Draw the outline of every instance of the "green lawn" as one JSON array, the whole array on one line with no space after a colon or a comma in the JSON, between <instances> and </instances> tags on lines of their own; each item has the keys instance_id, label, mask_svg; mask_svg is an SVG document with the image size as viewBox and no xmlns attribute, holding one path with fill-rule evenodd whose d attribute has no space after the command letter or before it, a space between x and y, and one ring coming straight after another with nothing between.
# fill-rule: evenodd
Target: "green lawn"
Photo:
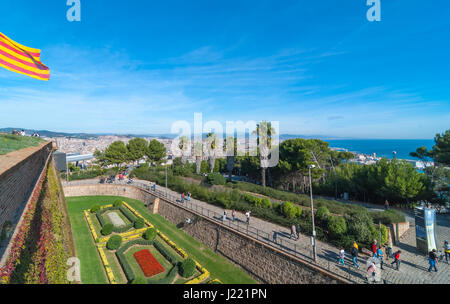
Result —
<instances>
[{"instance_id":1,"label":"green lawn","mask_svg":"<svg viewBox=\"0 0 450 304\"><path fill-rule=\"evenodd\" d=\"M252 284L258 283L246 273L232 264L223 257L213 252L204 245L182 231L159 215L149 213L142 202L136 200L120 197L149 221L158 229L184 250L210 272L210 279L218 279L227 284ZM110 196L94 196L90 197L67 197L68 208L74 234L77 255L81 261L81 275L83 283L106 283L108 282L96 248L84 217L83 210L91 208L94 204L105 205L111 204L118 198Z\"/></svg>"},{"instance_id":2,"label":"green lawn","mask_svg":"<svg viewBox=\"0 0 450 304\"><path fill-rule=\"evenodd\" d=\"M45 141L41 139L34 137L14 135L10 134L0 134L0 155L5 154L6 154L13 151L22 149L31 146L37 146Z\"/></svg>"}]
</instances>

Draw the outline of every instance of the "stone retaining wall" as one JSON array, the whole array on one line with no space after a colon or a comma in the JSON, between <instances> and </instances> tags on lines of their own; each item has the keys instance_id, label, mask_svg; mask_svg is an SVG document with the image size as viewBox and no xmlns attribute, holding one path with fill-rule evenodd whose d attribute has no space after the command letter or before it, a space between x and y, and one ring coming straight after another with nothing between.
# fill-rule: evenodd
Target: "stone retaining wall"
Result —
<instances>
[{"instance_id":1,"label":"stone retaining wall","mask_svg":"<svg viewBox=\"0 0 450 304\"><path fill-rule=\"evenodd\" d=\"M35 184L43 169L47 159L52 150L52 143L50 142L36 149L31 148L29 153L23 153L19 162L11 159L12 165L0 175L0 229L5 221L10 221L14 224L19 220L26 203ZM5 156L3 156L0 161L2 161L2 167L9 167L6 163L9 159ZM16 152L11 152L11 154L17 154L22 152L18 151Z\"/></svg>"}]
</instances>

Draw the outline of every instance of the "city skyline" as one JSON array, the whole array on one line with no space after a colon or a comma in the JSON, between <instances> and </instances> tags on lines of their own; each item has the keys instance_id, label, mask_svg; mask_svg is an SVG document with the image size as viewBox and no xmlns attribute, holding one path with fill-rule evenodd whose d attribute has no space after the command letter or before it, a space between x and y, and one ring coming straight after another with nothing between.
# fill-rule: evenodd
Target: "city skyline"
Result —
<instances>
[{"instance_id":1,"label":"city skyline","mask_svg":"<svg viewBox=\"0 0 450 304\"><path fill-rule=\"evenodd\" d=\"M54 130L64 132L131 134L169 134L172 123L178 120L192 121L194 112L202 112L205 120L216 120L224 124L228 120L280 121L280 133L350 138L391 139L430 139L447 129L450 118L450 81L447 75L449 41L445 35L450 27L445 12L450 8L448 3L435 4L410 1L407 6L398 1L382 4L382 22L370 22L366 20L367 1L340 4L330 2L312 3L290 1L279 4L264 1L241 4L236 8L237 2L217 3L204 2L167 4L109 1L109 5L82 1L82 22L68 22L65 18L67 7L64 0L57 4L38 4L28 0L23 3L7 0L0 4L3 11L15 11L0 20L0 31L21 43L42 49L42 61L51 68L51 80L45 83L0 69L1 127ZM40 11L46 25L32 26L34 11Z\"/></svg>"}]
</instances>

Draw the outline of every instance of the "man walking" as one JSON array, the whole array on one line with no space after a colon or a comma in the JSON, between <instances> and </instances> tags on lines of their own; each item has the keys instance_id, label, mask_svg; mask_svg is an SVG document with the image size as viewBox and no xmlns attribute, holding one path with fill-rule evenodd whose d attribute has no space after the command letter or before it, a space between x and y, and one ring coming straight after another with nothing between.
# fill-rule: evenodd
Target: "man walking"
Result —
<instances>
[{"instance_id":1,"label":"man walking","mask_svg":"<svg viewBox=\"0 0 450 304\"><path fill-rule=\"evenodd\" d=\"M354 246L352 247L351 254L353 263L355 267L359 269L360 268L358 262L358 250L356 242L354 242Z\"/></svg>"},{"instance_id":2,"label":"man walking","mask_svg":"<svg viewBox=\"0 0 450 304\"><path fill-rule=\"evenodd\" d=\"M291 239L294 238L294 240L297 239L296 230L295 224L292 224L291 229L291 233L290 237Z\"/></svg>"},{"instance_id":3,"label":"man walking","mask_svg":"<svg viewBox=\"0 0 450 304\"><path fill-rule=\"evenodd\" d=\"M383 258L384 254L383 253L383 249L382 251L381 247L380 245L377 251L377 256L380 262L380 267L382 271L383 269L383 263L384 265Z\"/></svg>"},{"instance_id":4,"label":"man walking","mask_svg":"<svg viewBox=\"0 0 450 304\"><path fill-rule=\"evenodd\" d=\"M236 212L234 208L232 211L232 220L234 223L236 216Z\"/></svg>"},{"instance_id":5,"label":"man walking","mask_svg":"<svg viewBox=\"0 0 450 304\"><path fill-rule=\"evenodd\" d=\"M450 245L448 241L446 240L444 243L444 250L446 262L448 262L448 257L450 257Z\"/></svg>"},{"instance_id":6,"label":"man walking","mask_svg":"<svg viewBox=\"0 0 450 304\"><path fill-rule=\"evenodd\" d=\"M399 270L400 264L400 256L401 250L398 250L398 251L394 253L394 260L391 264L391 265L395 263L396 265L396 270Z\"/></svg>"},{"instance_id":7,"label":"man walking","mask_svg":"<svg viewBox=\"0 0 450 304\"><path fill-rule=\"evenodd\" d=\"M428 272L432 272L431 271L433 267L436 273L438 270L436 266L438 262L436 253L436 249L431 250L429 253L428 261L430 266L428 270Z\"/></svg>"},{"instance_id":8,"label":"man walking","mask_svg":"<svg viewBox=\"0 0 450 304\"><path fill-rule=\"evenodd\" d=\"M386 250L386 260L389 261L389 259L392 255L392 247L390 243L386 246L385 252Z\"/></svg>"},{"instance_id":9,"label":"man walking","mask_svg":"<svg viewBox=\"0 0 450 304\"><path fill-rule=\"evenodd\" d=\"M297 242L300 238L300 236L301 228L299 223L297 223L296 229L297 237Z\"/></svg>"},{"instance_id":10,"label":"man walking","mask_svg":"<svg viewBox=\"0 0 450 304\"><path fill-rule=\"evenodd\" d=\"M249 225L250 219L250 215L251 211L248 211L244 214L246 215L246 219L247 225Z\"/></svg>"},{"instance_id":11,"label":"man walking","mask_svg":"<svg viewBox=\"0 0 450 304\"><path fill-rule=\"evenodd\" d=\"M344 267L345 265L345 251L343 247L341 247L341 249L339 253L338 266L341 262L342 263Z\"/></svg>"},{"instance_id":12,"label":"man walking","mask_svg":"<svg viewBox=\"0 0 450 304\"><path fill-rule=\"evenodd\" d=\"M386 211L387 210L389 209L389 203L387 199L386 198L384 206Z\"/></svg>"},{"instance_id":13,"label":"man walking","mask_svg":"<svg viewBox=\"0 0 450 304\"><path fill-rule=\"evenodd\" d=\"M225 211L224 209L223 217L223 221L224 223L227 219L226 209Z\"/></svg>"},{"instance_id":14,"label":"man walking","mask_svg":"<svg viewBox=\"0 0 450 304\"><path fill-rule=\"evenodd\" d=\"M372 253L372 257L376 257L377 255L377 240L375 239L370 245L371 251Z\"/></svg>"}]
</instances>

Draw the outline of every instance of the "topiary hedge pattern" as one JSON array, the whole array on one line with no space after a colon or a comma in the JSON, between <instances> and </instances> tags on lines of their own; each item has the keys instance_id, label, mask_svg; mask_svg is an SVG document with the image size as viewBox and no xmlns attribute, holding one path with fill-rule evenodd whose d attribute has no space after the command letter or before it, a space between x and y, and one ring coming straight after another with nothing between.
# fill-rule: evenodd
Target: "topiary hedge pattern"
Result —
<instances>
[{"instance_id":1,"label":"topiary hedge pattern","mask_svg":"<svg viewBox=\"0 0 450 304\"><path fill-rule=\"evenodd\" d=\"M96 204L97 205L92 206L90 210L91 213L95 213L99 211L100 209L100 205Z\"/></svg>"},{"instance_id":2,"label":"topiary hedge pattern","mask_svg":"<svg viewBox=\"0 0 450 304\"><path fill-rule=\"evenodd\" d=\"M106 247L110 250L115 250L119 248L122 243L122 237L119 235L113 235L107 242Z\"/></svg>"},{"instance_id":3,"label":"topiary hedge pattern","mask_svg":"<svg viewBox=\"0 0 450 304\"><path fill-rule=\"evenodd\" d=\"M123 203L123 201L119 199L116 199L113 204L113 207L121 207Z\"/></svg>"},{"instance_id":4,"label":"topiary hedge pattern","mask_svg":"<svg viewBox=\"0 0 450 304\"><path fill-rule=\"evenodd\" d=\"M180 268L180 273L184 278L188 278L192 276L195 273L196 265L193 259L191 258L187 258L181 263Z\"/></svg>"},{"instance_id":5,"label":"topiary hedge pattern","mask_svg":"<svg viewBox=\"0 0 450 304\"><path fill-rule=\"evenodd\" d=\"M107 223L107 224L103 226L101 230L101 234L105 236L110 235L112 233L114 229L114 225L110 223Z\"/></svg>"},{"instance_id":6,"label":"topiary hedge pattern","mask_svg":"<svg viewBox=\"0 0 450 304\"><path fill-rule=\"evenodd\" d=\"M143 238L147 240L154 240L157 234L156 229L152 228L147 229L144 233Z\"/></svg>"},{"instance_id":7,"label":"topiary hedge pattern","mask_svg":"<svg viewBox=\"0 0 450 304\"><path fill-rule=\"evenodd\" d=\"M139 229L143 228L145 225L144 219L140 218L137 218L134 222L134 228Z\"/></svg>"}]
</instances>

